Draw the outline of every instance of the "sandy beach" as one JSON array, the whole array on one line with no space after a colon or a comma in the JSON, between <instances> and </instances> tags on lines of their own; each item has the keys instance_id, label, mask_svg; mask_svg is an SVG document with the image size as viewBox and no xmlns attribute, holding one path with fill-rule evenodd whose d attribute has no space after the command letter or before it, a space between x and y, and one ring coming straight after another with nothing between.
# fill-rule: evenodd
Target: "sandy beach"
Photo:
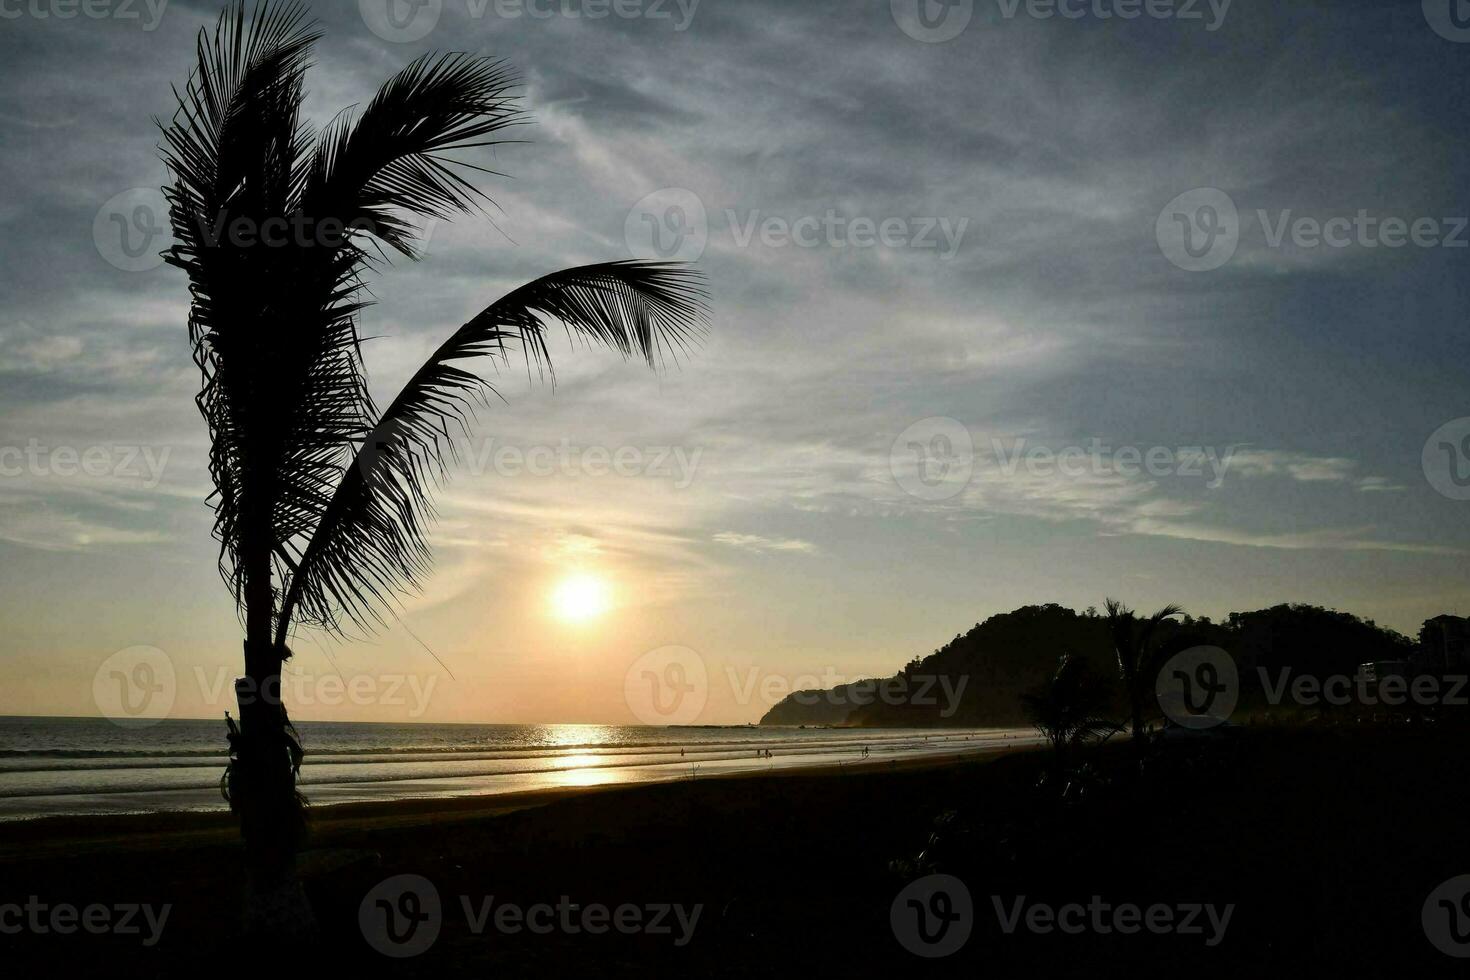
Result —
<instances>
[{"instance_id":1,"label":"sandy beach","mask_svg":"<svg viewBox=\"0 0 1470 980\"><path fill-rule=\"evenodd\" d=\"M553 965L623 975L747 976L773 963L822 976L910 975L917 964L952 975L1130 976L1150 963L1169 962L1193 976L1280 975L1298 969L1412 963L1417 977L1443 975L1446 960L1426 942L1418 919L1426 893L1470 864L1461 824L1470 796L1465 786L1425 778L1464 757L1464 732L1267 732L1167 750L1149 778L1116 795L1103 788L1078 806L1040 807L1036 787L1046 756L1038 751L720 777L650 785L569 789L486 798L350 804L317 809L302 872L317 919L317 941L292 956L395 975L435 975L446 969L516 975ZM221 966L222 945L238 934L240 849L228 817L211 813L40 819L8 825L0 855L5 902L170 908L157 943L144 946L148 934L95 936L45 933L2 938L12 963L168 975ZM1230 907L1229 929L1216 947L1192 936L1007 934L991 905L1043 898L1086 903L1165 899ZM969 883L978 929L962 951L934 965L913 957L896 939L889 906L926 862ZM362 909L381 883L406 875L431 882L439 904L434 941L419 956L386 958L363 930ZM481 913L509 903L517 907L700 910L684 943L680 931L595 934L574 924L543 934L498 927ZM1133 767L1123 745L1098 756L1104 778L1121 782Z\"/></svg>"}]
</instances>

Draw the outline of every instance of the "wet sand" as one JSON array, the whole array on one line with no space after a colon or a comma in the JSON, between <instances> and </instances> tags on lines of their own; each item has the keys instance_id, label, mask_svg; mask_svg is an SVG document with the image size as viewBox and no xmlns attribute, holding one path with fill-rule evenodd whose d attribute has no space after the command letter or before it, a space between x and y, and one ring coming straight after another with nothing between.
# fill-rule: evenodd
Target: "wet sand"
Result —
<instances>
[{"instance_id":1,"label":"wet sand","mask_svg":"<svg viewBox=\"0 0 1470 980\"><path fill-rule=\"evenodd\" d=\"M870 759L825 766L734 770L643 784L613 783L561 787L488 795L447 796L313 805L310 811L313 846L327 846L341 836L352 836L387 828L404 829L479 820L543 806L563 800L629 791L643 786L721 783L749 779L782 780L932 769L1035 747L1028 744L1011 748L978 750L891 760ZM0 823L0 861L101 852L162 850L201 845L233 846L239 836L234 819L226 810L53 816Z\"/></svg>"}]
</instances>

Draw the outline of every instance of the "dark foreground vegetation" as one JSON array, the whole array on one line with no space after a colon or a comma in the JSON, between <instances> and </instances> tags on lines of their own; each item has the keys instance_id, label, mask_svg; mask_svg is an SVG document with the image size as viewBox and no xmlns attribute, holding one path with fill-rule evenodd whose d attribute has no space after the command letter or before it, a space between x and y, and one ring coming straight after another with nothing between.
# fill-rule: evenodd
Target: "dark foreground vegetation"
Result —
<instances>
[{"instance_id":1,"label":"dark foreground vegetation","mask_svg":"<svg viewBox=\"0 0 1470 980\"><path fill-rule=\"evenodd\" d=\"M1470 734L1459 729L1326 726L1309 729L1249 727L1192 739L1151 739L1143 753L1125 739L1087 750L1060 786L1048 773L1050 754L1024 751L991 760L721 779L579 793L509 813L504 800L420 802L320 810L304 870L319 932L309 946L289 951L292 972L312 966L361 975L591 975L1127 977L1462 975L1463 964L1432 947L1420 922L1426 896L1444 880L1470 872L1470 787L1463 775ZM231 974L240 947L238 890L230 886L243 854L222 814L39 822L7 830L0 847L1 902L172 904L171 914L157 946L143 949L138 936L0 935L5 962L21 977L75 968L117 975ZM1004 933L993 905L997 896L1008 910L1021 895L1027 903L1233 904L1228 929L1212 948L1201 935ZM673 935L472 932L459 896L499 903L673 904L702 907L690 941L676 947ZM916 958L896 940L889 911L901 888L933 872L957 876L973 896L974 930L962 949L943 959ZM444 908L438 940L416 957L390 960L365 943L359 917L364 898L383 878L418 874L434 882Z\"/></svg>"}]
</instances>

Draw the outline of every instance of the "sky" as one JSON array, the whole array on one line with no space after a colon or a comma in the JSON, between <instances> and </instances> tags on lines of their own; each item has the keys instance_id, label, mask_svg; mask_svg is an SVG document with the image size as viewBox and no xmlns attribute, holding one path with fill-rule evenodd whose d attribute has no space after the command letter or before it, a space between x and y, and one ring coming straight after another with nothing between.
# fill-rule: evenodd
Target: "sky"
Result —
<instances>
[{"instance_id":1,"label":"sky","mask_svg":"<svg viewBox=\"0 0 1470 980\"><path fill-rule=\"evenodd\" d=\"M373 391L382 405L445 335L513 286L560 267L633 256L693 259L708 277L713 312L706 342L660 371L559 342L554 389L505 367L439 502L434 571L380 634L295 637L293 717L395 721L648 722L636 679L674 663L701 689L692 723L751 723L788 690L888 674L987 617L1031 602L1100 607L1109 595L1148 610L1172 601L1208 617L1294 600L1346 610L1410 634L1436 613L1470 614L1470 399L1466 399L1470 34L1445 3L1249 3L922 1L427 0L315 3L323 28L306 108L320 125L423 51L462 50L505 58L522 73L526 142L468 156L509 176L480 178L497 211L433 227L425 259L384 270L361 322ZM0 0L0 265L0 714L105 714L112 678L168 678L168 715L218 718L240 659L240 622L218 574L183 273L160 264L158 130L218 2Z\"/></svg>"}]
</instances>

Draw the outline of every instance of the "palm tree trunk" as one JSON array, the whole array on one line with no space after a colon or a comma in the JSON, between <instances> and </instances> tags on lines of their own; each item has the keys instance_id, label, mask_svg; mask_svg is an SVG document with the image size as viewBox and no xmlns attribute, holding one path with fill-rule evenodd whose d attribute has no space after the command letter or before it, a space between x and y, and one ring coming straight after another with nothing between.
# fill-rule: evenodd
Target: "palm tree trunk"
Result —
<instances>
[{"instance_id":1,"label":"palm tree trunk","mask_svg":"<svg viewBox=\"0 0 1470 980\"><path fill-rule=\"evenodd\" d=\"M296 873L296 857L305 832L303 802L295 789L296 748L281 694L282 650L272 639L273 600L268 550L249 558L246 585L245 675L235 681L236 697L240 715L240 733L232 738L232 763L229 781L231 805L238 817L245 848L246 870L245 928L248 933L281 937L300 934L312 928L310 908Z\"/></svg>"}]
</instances>

